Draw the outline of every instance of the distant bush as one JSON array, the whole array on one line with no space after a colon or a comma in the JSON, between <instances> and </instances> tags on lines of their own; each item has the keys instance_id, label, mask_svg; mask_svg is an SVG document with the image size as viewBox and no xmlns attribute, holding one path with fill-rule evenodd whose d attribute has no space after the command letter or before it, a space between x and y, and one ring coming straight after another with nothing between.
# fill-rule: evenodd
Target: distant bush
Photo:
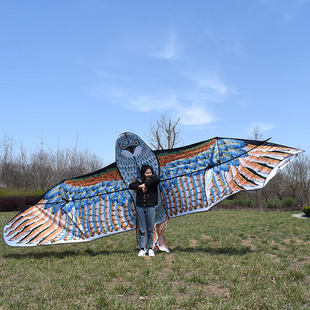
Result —
<instances>
[{"instance_id":1,"label":"distant bush","mask_svg":"<svg viewBox=\"0 0 310 310\"><path fill-rule=\"evenodd\" d=\"M16 189L1 188L0 191L0 212L22 211L28 207L29 205L33 205L40 198L44 192L39 190Z\"/></svg>"},{"instance_id":2,"label":"distant bush","mask_svg":"<svg viewBox=\"0 0 310 310\"><path fill-rule=\"evenodd\" d=\"M277 198L273 198L275 199L268 199L267 204L267 208L272 209L279 209L281 205L281 200Z\"/></svg>"},{"instance_id":3,"label":"distant bush","mask_svg":"<svg viewBox=\"0 0 310 310\"><path fill-rule=\"evenodd\" d=\"M229 199L229 198L224 200L218 205L220 208L227 209L231 209L248 208L253 208L254 206L254 201L251 199Z\"/></svg>"},{"instance_id":4,"label":"distant bush","mask_svg":"<svg viewBox=\"0 0 310 310\"><path fill-rule=\"evenodd\" d=\"M286 209L290 209L294 207L296 204L295 199L291 197L285 197L287 198L283 198L283 200L281 202L281 207Z\"/></svg>"},{"instance_id":5,"label":"distant bush","mask_svg":"<svg viewBox=\"0 0 310 310\"><path fill-rule=\"evenodd\" d=\"M307 215L305 216L309 216L310 218L310 206L307 206L302 209L302 211Z\"/></svg>"},{"instance_id":6,"label":"distant bush","mask_svg":"<svg viewBox=\"0 0 310 310\"><path fill-rule=\"evenodd\" d=\"M242 207L246 207L250 208L254 206L254 201L251 199L238 199L239 205Z\"/></svg>"},{"instance_id":7,"label":"distant bush","mask_svg":"<svg viewBox=\"0 0 310 310\"><path fill-rule=\"evenodd\" d=\"M297 206L295 199L290 197L287 197L282 199L276 198L271 198L266 201L260 198L256 204L255 199L245 198L235 198L231 199L231 198L226 199L219 203L218 207L224 209L255 209L259 208L262 210L270 211L274 211L278 210L285 211L300 210L300 207Z\"/></svg>"}]
</instances>

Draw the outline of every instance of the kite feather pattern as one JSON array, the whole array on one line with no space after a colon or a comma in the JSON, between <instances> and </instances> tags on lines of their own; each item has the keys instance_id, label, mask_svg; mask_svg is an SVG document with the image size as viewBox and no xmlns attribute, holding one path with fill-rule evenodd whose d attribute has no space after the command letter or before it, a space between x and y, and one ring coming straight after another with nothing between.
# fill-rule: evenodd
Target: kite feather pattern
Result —
<instances>
[{"instance_id":1,"label":"kite feather pattern","mask_svg":"<svg viewBox=\"0 0 310 310\"><path fill-rule=\"evenodd\" d=\"M120 135L117 140L115 150L117 161L102 169L89 174L66 180L60 183L46 193L35 205L28 208L14 217L4 228L3 236L6 243L11 246L33 246L90 241L113 234L124 232L136 229L135 208L135 192L128 188L128 183L140 178L139 170L143 164L151 165L160 178L159 191L159 202L156 213L154 240L158 250L169 251L164 239L163 234L171 218L196 212L206 211L227 197L241 191L259 189L265 186L273 176L303 150L298 149L263 141L226 138L215 138L175 149L152 151L139 136L128 132Z\"/></svg>"}]
</instances>

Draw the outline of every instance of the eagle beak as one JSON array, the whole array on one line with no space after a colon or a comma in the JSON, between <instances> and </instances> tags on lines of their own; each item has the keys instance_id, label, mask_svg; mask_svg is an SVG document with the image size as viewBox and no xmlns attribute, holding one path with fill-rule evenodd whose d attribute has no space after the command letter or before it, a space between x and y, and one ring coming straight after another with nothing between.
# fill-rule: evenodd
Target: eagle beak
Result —
<instances>
[{"instance_id":1,"label":"eagle beak","mask_svg":"<svg viewBox=\"0 0 310 310\"><path fill-rule=\"evenodd\" d=\"M126 148L126 150L132 153L133 155L136 148L136 146L130 146Z\"/></svg>"}]
</instances>

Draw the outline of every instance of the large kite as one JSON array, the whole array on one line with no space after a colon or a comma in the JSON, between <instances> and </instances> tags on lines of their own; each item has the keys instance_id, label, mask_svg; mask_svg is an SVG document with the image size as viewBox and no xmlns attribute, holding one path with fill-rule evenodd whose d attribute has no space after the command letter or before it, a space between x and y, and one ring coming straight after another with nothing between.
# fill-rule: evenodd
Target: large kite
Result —
<instances>
[{"instance_id":1,"label":"large kite","mask_svg":"<svg viewBox=\"0 0 310 310\"><path fill-rule=\"evenodd\" d=\"M135 211L135 192L128 188L129 183L140 178L139 170L142 165L147 164L152 166L156 174L160 176L159 193L159 202L156 213L154 241L158 250L169 251L163 237L169 219L175 217L196 212L205 211L229 196L241 191L258 189L264 187L271 178L302 150L263 141L223 138L215 138L187 146L168 150L152 151L141 138L134 134L126 132L120 135L116 142L116 162L90 174L63 181L50 190L33 206L18 214L5 226L3 235L6 243L11 246L32 246L89 241L113 234L132 230L136 228Z\"/></svg>"}]
</instances>

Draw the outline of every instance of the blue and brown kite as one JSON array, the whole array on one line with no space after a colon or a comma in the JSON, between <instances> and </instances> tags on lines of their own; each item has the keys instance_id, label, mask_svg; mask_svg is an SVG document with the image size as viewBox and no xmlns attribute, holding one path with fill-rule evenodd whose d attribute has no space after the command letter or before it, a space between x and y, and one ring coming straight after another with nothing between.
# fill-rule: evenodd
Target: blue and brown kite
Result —
<instances>
[{"instance_id":1,"label":"blue and brown kite","mask_svg":"<svg viewBox=\"0 0 310 310\"><path fill-rule=\"evenodd\" d=\"M152 166L156 174L160 176L159 193L159 203L157 208L154 239L157 249L165 251L169 251L163 237L164 232L170 219L174 217L208 210L213 206L229 196L241 191L259 189L265 186L272 177L302 151L298 149L263 141L222 138L215 138L187 146L168 150L152 151L141 138L134 134L126 132L120 135L116 142L116 162L90 174L63 181L47 192L35 205L30 207L16 216L5 226L3 235L6 243L11 246L31 246L90 241L113 234L129 231L136 228L135 211L135 192L128 189L128 184L141 177L139 171L142 165L147 164Z\"/></svg>"}]
</instances>

